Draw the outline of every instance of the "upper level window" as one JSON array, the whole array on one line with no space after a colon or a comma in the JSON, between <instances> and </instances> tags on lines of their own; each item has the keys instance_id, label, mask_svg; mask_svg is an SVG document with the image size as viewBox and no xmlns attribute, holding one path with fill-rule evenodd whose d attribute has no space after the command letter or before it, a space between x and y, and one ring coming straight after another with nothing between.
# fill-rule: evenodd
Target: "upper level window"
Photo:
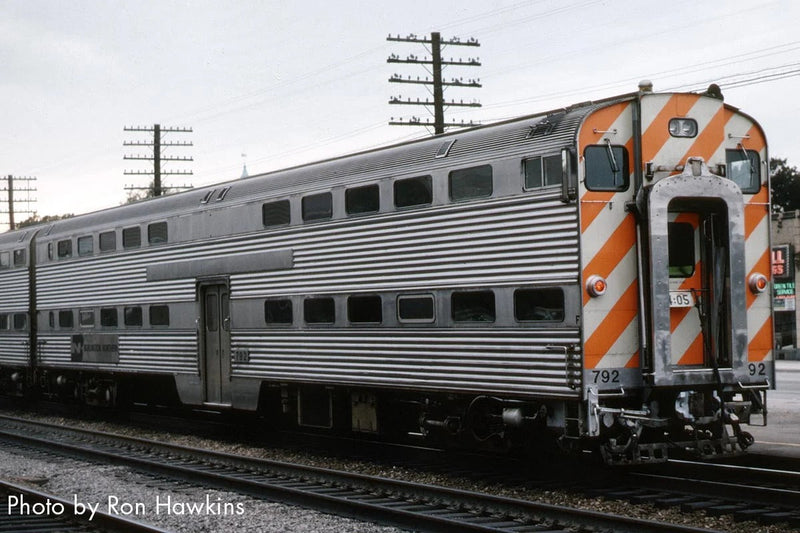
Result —
<instances>
[{"instance_id":1,"label":"upper level window","mask_svg":"<svg viewBox=\"0 0 800 533\"><path fill-rule=\"evenodd\" d=\"M58 258L67 258L72 256L72 241L69 239L67 240L58 241L57 248Z\"/></svg>"},{"instance_id":2,"label":"upper level window","mask_svg":"<svg viewBox=\"0 0 800 533\"><path fill-rule=\"evenodd\" d=\"M264 226L268 227L288 225L290 222L290 203L288 199L265 203L262 206L262 221Z\"/></svg>"},{"instance_id":3,"label":"upper level window","mask_svg":"<svg viewBox=\"0 0 800 533\"><path fill-rule=\"evenodd\" d=\"M304 221L327 219L332 218L332 194L329 192L309 195L302 198L302 215Z\"/></svg>"},{"instance_id":4,"label":"upper level window","mask_svg":"<svg viewBox=\"0 0 800 533\"><path fill-rule=\"evenodd\" d=\"M278 324L289 325L293 323L293 312L292 301L288 299L272 299L265 301L265 322L268 324Z\"/></svg>"},{"instance_id":5,"label":"upper level window","mask_svg":"<svg viewBox=\"0 0 800 533\"><path fill-rule=\"evenodd\" d=\"M355 214L374 213L379 210L379 188L377 184L363 186L350 188L345 191L345 206L347 214Z\"/></svg>"},{"instance_id":6,"label":"upper level window","mask_svg":"<svg viewBox=\"0 0 800 533\"><path fill-rule=\"evenodd\" d=\"M81 327L95 327L95 314L94 310L88 309L90 310L79 310L79 323Z\"/></svg>"},{"instance_id":7,"label":"upper level window","mask_svg":"<svg viewBox=\"0 0 800 533\"><path fill-rule=\"evenodd\" d=\"M367 296L349 296L347 304L348 321L355 323L371 323L378 324L382 322L382 301L380 296L374 295Z\"/></svg>"},{"instance_id":8,"label":"upper level window","mask_svg":"<svg viewBox=\"0 0 800 533\"><path fill-rule=\"evenodd\" d=\"M118 313L117 309L112 307L113 308L101 308L100 312L100 316L101 326L106 327L118 327Z\"/></svg>"},{"instance_id":9,"label":"upper level window","mask_svg":"<svg viewBox=\"0 0 800 533\"><path fill-rule=\"evenodd\" d=\"M13 316L13 326L15 330L25 330L27 327L27 313L15 313Z\"/></svg>"},{"instance_id":10,"label":"upper level window","mask_svg":"<svg viewBox=\"0 0 800 533\"><path fill-rule=\"evenodd\" d=\"M457 321L490 322L494 322L496 317L494 292L490 291L470 291L468 292L453 292L451 300L451 306L452 320Z\"/></svg>"},{"instance_id":11,"label":"upper level window","mask_svg":"<svg viewBox=\"0 0 800 533\"><path fill-rule=\"evenodd\" d=\"M99 234L99 247L101 252L112 251L116 249L116 231L107 231Z\"/></svg>"},{"instance_id":12,"label":"upper level window","mask_svg":"<svg viewBox=\"0 0 800 533\"><path fill-rule=\"evenodd\" d=\"M585 184L588 189L594 191L622 191L627 190L629 183L628 156L626 147L606 144L587 146L584 152L585 162Z\"/></svg>"},{"instance_id":13,"label":"upper level window","mask_svg":"<svg viewBox=\"0 0 800 533\"><path fill-rule=\"evenodd\" d=\"M78 255L83 256L92 255L93 251L93 238L90 234L89 236L78 237L77 243L78 247Z\"/></svg>"},{"instance_id":14,"label":"upper level window","mask_svg":"<svg viewBox=\"0 0 800 533\"><path fill-rule=\"evenodd\" d=\"M58 322L59 328L70 329L74 327L74 315L72 310L62 310L58 312Z\"/></svg>"},{"instance_id":15,"label":"upper level window","mask_svg":"<svg viewBox=\"0 0 800 533\"><path fill-rule=\"evenodd\" d=\"M397 307L398 317L401 322L418 323L430 323L434 321L435 315L434 299L433 295L426 294L424 295L417 295L399 296L397 300Z\"/></svg>"},{"instance_id":16,"label":"upper level window","mask_svg":"<svg viewBox=\"0 0 800 533\"><path fill-rule=\"evenodd\" d=\"M135 306L131 307L124 307L124 322L125 326L142 326L143 322L142 312L142 308L139 306Z\"/></svg>"},{"instance_id":17,"label":"upper level window","mask_svg":"<svg viewBox=\"0 0 800 533\"><path fill-rule=\"evenodd\" d=\"M421 176L410 178L400 179L394 182L394 205L399 208L421 205L430 205L432 202L432 176Z\"/></svg>"},{"instance_id":18,"label":"upper level window","mask_svg":"<svg viewBox=\"0 0 800 533\"><path fill-rule=\"evenodd\" d=\"M759 191L761 182L760 173L760 159L757 152L749 150L745 151L740 148L736 150L726 150L727 177L733 181L739 186L743 193L756 193Z\"/></svg>"},{"instance_id":19,"label":"upper level window","mask_svg":"<svg viewBox=\"0 0 800 533\"><path fill-rule=\"evenodd\" d=\"M122 234L123 248L126 249L137 248L141 246L141 229L137 226L126 228L122 229Z\"/></svg>"},{"instance_id":20,"label":"upper level window","mask_svg":"<svg viewBox=\"0 0 800 533\"><path fill-rule=\"evenodd\" d=\"M493 177L491 164L452 171L449 175L449 180L450 198L454 201L461 201L471 199L491 196L493 189Z\"/></svg>"},{"instance_id":21,"label":"upper level window","mask_svg":"<svg viewBox=\"0 0 800 533\"><path fill-rule=\"evenodd\" d=\"M527 159L523 161L525 182L525 189L532 189L544 187L560 185L562 180L562 168L561 155L556 156L538 157Z\"/></svg>"},{"instance_id":22,"label":"upper level window","mask_svg":"<svg viewBox=\"0 0 800 533\"><path fill-rule=\"evenodd\" d=\"M0 269L7 269L11 267L11 257L10 252L0 252Z\"/></svg>"},{"instance_id":23,"label":"upper level window","mask_svg":"<svg viewBox=\"0 0 800 533\"><path fill-rule=\"evenodd\" d=\"M13 262L15 267L24 266L26 262L26 249L18 249L13 251Z\"/></svg>"},{"instance_id":24,"label":"upper level window","mask_svg":"<svg viewBox=\"0 0 800 533\"><path fill-rule=\"evenodd\" d=\"M307 298L304 302L304 320L308 323L326 323L330 324L335 322L335 304L333 298L329 297L317 297L315 298Z\"/></svg>"},{"instance_id":25,"label":"upper level window","mask_svg":"<svg viewBox=\"0 0 800 533\"><path fill-rule=\"evenodd\" d=\"M147 228L148 236L148 244L155 244L166 243L168 240L168 229L167 222L163 221L149 224Z\"/></svg>"},{"instance_id":26,"label":"upper level window","mask_svg":"<svg viewBox=\"0 0 800 533\"><path fill-rule=\"evenodd\" d=\"M521 322L532 321L563 321L565 314L564 292L558 288L532 288L530 289L519 289L514 292L514 311L516 320Z\"/></svg>"}]
</instances>

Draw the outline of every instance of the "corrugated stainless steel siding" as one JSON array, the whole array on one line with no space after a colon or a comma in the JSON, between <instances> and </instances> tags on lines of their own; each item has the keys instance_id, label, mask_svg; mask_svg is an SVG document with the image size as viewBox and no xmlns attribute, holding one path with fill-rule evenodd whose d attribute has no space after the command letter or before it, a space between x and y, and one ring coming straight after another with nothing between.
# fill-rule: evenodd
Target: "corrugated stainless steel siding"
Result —
<instances>
[{"instance_id":1,"label":"corrugated stainless steel siding","mask_svg":"<svg viewBox=\"0 0 800 533\"><path fill-rule=\"evenodd\" d=\"M25 268L15 268L0 273L0 313L19 312L27 312L29 304L28 281L28 270Z\"/></svg>"},{"instance_id":2,"label":"corrugated stainless steel siding","mask_svg":"<svg viewBox=\"0 0 800 533\"><path fill-rule=\"evenodd\" d=\"M568 362L561 346L578 343L579 334L576 328L543 330L453 329L429 329L376 330L279 331L236 333L234 340L234 349L248 349L250 354L250 363L234 363L234 375L289 382L310 381L336 383L360 386L411 387L418 389L480 393L510 393L522 396L575 396L579 393L571 385L580 373L580 357Z\"/></svg>"},{"instance_id":3,"label":"corrugated stainless steel siding","mask_svg":"<svg viewBox=\"0 0 800 533\"><path fill-rule=\"evenodd\" d=\"M65 367L95 369L114 371L162 373L192 373L197 371L197 340L195 331L142 331L140 332L119 334L119 364L79 363L71 362L71 334L56 334L40 336L40 367Z\"/></svg>"},{"instance_id":4,"label":"corrugated stainless steel siding","mask_svg":"<svg viewBox=\"0 0 800 533\"><path fill-rule=\"evenodd\" d=\"M235 297L251 297L272 294L299 294L311 292L330 292L392 290L540 282L559 284L578 281L578 232L575 206L562 204L554 195L549 199L522 196L435 208L291 229L275 235L274 240L265 244L277 247L293 246L294 269L234 276Z\"/></svg>"},{"instance_id":5,"label":"corrugated stainless steel siding","mask_svg":"<svg viewBox=\"0 0 800 533\"><path fill-rule=\"evenodd\" d=\"M26 366L29 362L29 338L26 332L20 333L4 332L0 337L0 364L5 365Z\"/></svg>"}]
</instances>

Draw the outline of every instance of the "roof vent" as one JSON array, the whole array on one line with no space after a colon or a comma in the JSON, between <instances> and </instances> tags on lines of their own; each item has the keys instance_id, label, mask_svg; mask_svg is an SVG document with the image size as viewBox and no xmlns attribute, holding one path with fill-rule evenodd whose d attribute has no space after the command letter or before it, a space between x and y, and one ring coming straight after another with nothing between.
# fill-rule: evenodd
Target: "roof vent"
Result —
<instances>
[{"instance_id":1,"label":"roof vent","mask_svg":"<svg viewBox=\"0 0 800 533\"><path fill-rule=\"evenodd\" d=\"M443 158L448 156L450 150L456 141L456 139L452 139L442 143L438 149L435 158Z\"/></svg>"},{"instance_id":2,"label":"roof vent","mask_svg":"<svg viewBox=\"0 0 800 533\"><path fill-rule=\"evenodd\" d=\"M638 87L640 92L645 93L652 93L653 91L653 85L652 81L646 79L641 81L640 80Z\"/></svg>"}]
</instances>

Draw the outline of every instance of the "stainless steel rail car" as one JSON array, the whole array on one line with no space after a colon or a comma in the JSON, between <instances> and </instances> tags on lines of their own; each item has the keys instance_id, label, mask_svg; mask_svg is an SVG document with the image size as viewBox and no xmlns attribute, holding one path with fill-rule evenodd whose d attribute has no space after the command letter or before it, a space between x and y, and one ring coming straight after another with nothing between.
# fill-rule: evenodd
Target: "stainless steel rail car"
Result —
<instances>
[{"instance_id":1,"label":"stainless steel rail car","mask_svg":"<svg viewBox=\"0 0 800 533\"><path fill-rule=\"evenodd\" d=\"M304 426L382 435L441 438L490 446L555 441L568 450L599 449L609 464L665 460L670 449L705 456L736 453L753 442L741 425L766 421L766 393L773 381L767 147L760 125L714 94L657 94L644 84L637 93L267 174L93 213L0 238L0 383L7 392L20 393L28 387L46 395L108 406L122 401L179 402L184 405L260 412L266 419Z\"/></svg>"}]
</instances>

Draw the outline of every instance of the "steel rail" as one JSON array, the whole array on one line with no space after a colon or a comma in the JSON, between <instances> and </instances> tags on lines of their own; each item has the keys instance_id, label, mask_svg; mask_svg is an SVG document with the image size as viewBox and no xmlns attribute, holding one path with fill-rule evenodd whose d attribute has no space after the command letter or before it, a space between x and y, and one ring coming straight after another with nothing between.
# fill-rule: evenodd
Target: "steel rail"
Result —
<instances>
[{"instance_id":1,"label":"steel rail","mask_svg":"<svg viewBox=\"0 0 800 533\"><path fill-rule=\"evenodd\" d=\"M0 417L6 427L0 428L0 438L92 460L120 464L155 474L280 502L298 505L354 518L422 531L453 532L495 532L547 530L557 532L573 531L577 527L583 531L666 532L707 533L712 530L657 522L593 511L570 508L473 492L270 460L249 458L137 438L71 428L9 417Z\"/></svg>"}]
</instances>

